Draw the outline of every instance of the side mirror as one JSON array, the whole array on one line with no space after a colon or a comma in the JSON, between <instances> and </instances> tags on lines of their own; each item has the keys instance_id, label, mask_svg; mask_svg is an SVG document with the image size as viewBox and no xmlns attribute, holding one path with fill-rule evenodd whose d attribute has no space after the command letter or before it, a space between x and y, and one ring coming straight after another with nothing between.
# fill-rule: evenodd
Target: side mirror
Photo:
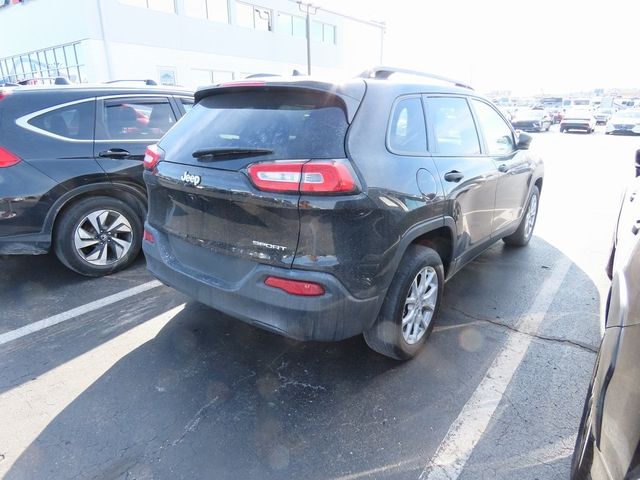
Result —
<instances>
[{"instance_id":1,"label":"side mirror","mask_svg":"<svg viewBox=\"0 0 640 480\"><path fill-rule=\"evenodd\" d=\"M528 150L532 141L533 137L525 132L518 131L516 132L517 136L517 141L516 148L519 150Z\"/></svg>"},{"instance_id":2,"label":"side mirror","mask_svg":"<svg viewBox=\"0 0 640 480\"><path fill-rule=\"evenodd\" d=\"M640 149L636 151L635 164L636 177L640 177Z\"/></svg>"}]
</instances>

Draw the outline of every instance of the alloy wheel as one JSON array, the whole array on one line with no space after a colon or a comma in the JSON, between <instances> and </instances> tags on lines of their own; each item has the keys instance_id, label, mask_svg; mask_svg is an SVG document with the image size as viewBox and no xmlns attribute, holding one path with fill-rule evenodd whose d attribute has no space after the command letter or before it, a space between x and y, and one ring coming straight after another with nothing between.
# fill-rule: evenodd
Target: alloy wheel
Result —
<instances>
[{"instance_id":1,"label":"alloy wheel","mask_svg":"<svg viewBox=\"0 0 640 480\"><path fill-rule=\"evenodd\" d=\"M412 282L405 300L402 317L402 331L404 339L407 344L415 344L422 338L432 322L438 296L438 279L436 271L433 267L427 266L420 270Z\"/></svg>"},{"instance_id":2,"label":"alloy wheel","mask_svg":"<svg viewBox=\"0 0 640 480\"><path fill-rule=\"evenodd\" d=\"M78 223L74 233L74 244L77 254L85 261L93 265L103 266L112 264L118 261L126 255L132 247L133 235L131 224L125 216L114 210L105 209L90 212Z\"/></svg>"},{"instance_id":3,"label":"alloy wheel","mask_svg":"<svg viewBox=\"0 0 640 480\"><path fill-rule=\"evenodd\" d=\"M532 195L530 203L527 212L525 221L526 221L525 233L526 239L530 237L533 231L535 224L537 213L538 199L537 195Z\"/></svg>"}]
</instances>

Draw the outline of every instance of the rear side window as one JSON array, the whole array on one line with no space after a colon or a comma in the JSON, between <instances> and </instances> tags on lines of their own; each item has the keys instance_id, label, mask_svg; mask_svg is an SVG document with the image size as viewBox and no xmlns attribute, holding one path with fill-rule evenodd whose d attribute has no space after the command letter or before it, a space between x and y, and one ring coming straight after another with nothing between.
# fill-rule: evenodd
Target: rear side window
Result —
<instances>
[{"instance_id":1,"label":"rear side window","mask_svg":"<svg viewBox=\"0 0 640 480\"><path fill-rule=\"evenodd\" d=\"M172 127L176 120L168 99L129 99L105 100L101 114L101 122L104 130L98 139L101 140L108 139L131 140L156 140L160 138Z\"/></svg>"},{"instance_id":2,"label":"rear side window","mask_svg":"<svg viewBox=\"0 0 640 480\"><path fill-rule=\"evenodd\" d=\"M464 156L480 154L480 145L474 121L469 107L465 98L453 97L432 97L427 100L427 106L433 127L435 141L438 154L449 156Z\"/></svg>"},{"instance_id":3,"label":"rear side window","mask_svg":"<svg viewBox=\"0 0 640 480\"><path fill-rule=\"evenodd\" d=\"M348 126L342 101L333 95L298 89L273 89L267 92L261 90L225 93L206 97L194 106L187 116L163 139L162 147L185 146L180 152L180 156L190 157L193 151L204 148L263 149L272 151L271 159L345 158L345 137Z\"/></svg>"},{"instance_id":4,"label":"rear side window","mask_svg":"<svg viewBox=\"0 0 640 480\"><path fill-rule=\"evenodd\" d=\"M515 146L512 133L510 128L499 114L491 107L485 103L477 100L472 100L481 127L486 141L489 155L504 155L510 153L514 150Z\"/></svg>"},{"instance_id":5,"label":"rear side window","mask_svg":"<svg viewBox=\"0 0 640 480\"><path fill-rule=\"evenodd\" d=\"M38 128L50 133L67 138L79 140L89 140L93 139L94 127L94 121L95 103L93 100L64 107L44 113L29 120L30 124Z\"/></svg>"},{"instance_id":6,"label":"rear side window","mask_svg":"<svg viewBox=\"0 0 640 480\"><path fill-rule=\"evenodd\" d=\"M182 105L185 111L186 114L188 112L193 108L194 104L194 99L180 98L181 105Z\"/></svg>"},{"instance_id":7,"label":"rear side window","mask_svg":"<svg viewBox=\"0 0 640 480\"><path fill-rule=\"evenodd\" d=\"M411 97L399 101L395 106L391 119L388 142L390 150L399 153L425 154L427 150L427 145L426 128L423 108L421 99L418 97Z\"/></svg>"}]
</instances>

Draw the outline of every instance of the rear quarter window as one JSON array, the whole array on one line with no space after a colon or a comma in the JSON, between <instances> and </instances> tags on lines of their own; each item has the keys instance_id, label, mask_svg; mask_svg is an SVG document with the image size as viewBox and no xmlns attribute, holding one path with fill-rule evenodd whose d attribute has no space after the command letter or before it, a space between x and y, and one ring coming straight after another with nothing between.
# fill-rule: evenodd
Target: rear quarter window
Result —
<instances>
[{"instance_id":1,"label":"rear quarter window","mask_svg":"<svg viewBox=\"0 0 640 480\"><path fill-rule=\"evenodd\" d=\"M52 110L32 118L28 123L37 128L62 137L79 140L89 140L93 139L95 115L95 102L92 100Z\"/></svg>"},{"instance_id":2,"label":"rear quarter window","mask_svg":"<svg viewBox=\"0 0 640 480\"><path fill-rule=\"evenodd\" d=\"M161 144L170 151L180 147L180 152L175 151L185 162L193 151L204 148L236 148L267 149L273 151L270 159L304 159L313 158L324 159L345 157L345 137L348 126L343 103L333 95L298 89L266 90L258 89L254 91L221 93L204 98L165 137Z\"/></svg>"},{"instance_id":3,"label":"rear quarter window","mask_svg":"<svg viewBox=\"0 0 640 480\"><path fill-rule=\"evenodd\" d=\"M425 118L421 98L419 97L408 97L400 100L396 103L392 113L388 133L388 144L389 148L392 152L401 154L403 153L420 155L426 153L427 149L427 140Z\"/></svg>"}]
</instances>

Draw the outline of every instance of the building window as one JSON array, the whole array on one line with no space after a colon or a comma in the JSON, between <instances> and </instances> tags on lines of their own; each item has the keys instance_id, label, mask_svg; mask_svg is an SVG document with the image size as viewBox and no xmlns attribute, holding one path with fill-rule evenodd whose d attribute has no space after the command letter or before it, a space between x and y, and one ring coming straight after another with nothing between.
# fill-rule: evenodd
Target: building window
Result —
<instances>
[{"instance_id":1,"label":"building window","mask_svg":"<svg viewBox=\"0 0 640 480\"><path fill-rule=\"evenodd\" d=\"M218 71L199 69L191 69L191 82L194 87L198 87L228 82L233 80L233 73L228 71Z\"/></svg>"},{"instance_id":2,"label":"building window","mask_svg":"<svg viewBox=\"0 0 640 480\"><path fill-rule=\"evenodd\" d=\"M184 7L186 15L191 17L211 20L224 23L228 23L228 7L227 0L184 0Z\"/></svg>"},{"instance_id":3,"label":"building window","mask_svg":"<svg viewBox=\"0 0 640 480\"><path fill-rule=\"evenodd\" d=\"M213 74L213 82L217 84L226 82L233 81L233 74L232 72L224 71L214 71Z\"/></svg>"},{"instance_id":4,"label":"building window","mask_svg":"<svg viewBox=\"0 0 640 480\"><path fill-rule=\"evenodd\" d=\"M337 26L317 21L312 21L311 28L311 39L316 42L322 43L333 44L337 44L336 27Z\"/></svg>"},{"instance_id":5,"label":"building window","mask_svg":"<svg viewBox=\"0 0 640 480\"><path fill-rule=\"evenodd\" d=\"M240 26L265 31L272 31L273 27L272 22L272 14L271 10L258 6L241 2L236 2L236 14L237 24Z\"/></svg>"},{"instance_id":6,"label":"building window","mask_svg":"<svg viewBox=\"0 0 640 480\"><path fill-rule=\"evenodd\" d=\"M120 0L120 3L133 6L147 8L168 13L176 13L175 4L175 0Z\"/></svg>"},{"instance_id":7,"label":"building window","mask_svg":"<svg viewBox=\"0 0 640 480\"><path fill-rule=\"evenodd\" d=\"M85 67L80 42L50 48L0 59L0 84L5 83L30 82L37 83L53 83L53 79L57 77L64 77L75 83L87 81Z\"/></svg>"},{"instance_id":8,"label":"building window","mask_svg":"<svg viewBox=\"0 0 640 480\"><path fill-rule=\"evenodd\" d=\"M176 78L176 72L174 68L168 67L158 67L158 74L159 80L161 85L177 85Z\"/></svg>"},{"instance_id":9,"label":"building window","mask_svg":"<svg viewBox=\"0 0 640 480\"><path fill-rule=\"evenodd\" d=\"M283 13L278 13L278 32L296 37L306 38L306 22L304 18Z\"/></svg>"}]
</instances>

